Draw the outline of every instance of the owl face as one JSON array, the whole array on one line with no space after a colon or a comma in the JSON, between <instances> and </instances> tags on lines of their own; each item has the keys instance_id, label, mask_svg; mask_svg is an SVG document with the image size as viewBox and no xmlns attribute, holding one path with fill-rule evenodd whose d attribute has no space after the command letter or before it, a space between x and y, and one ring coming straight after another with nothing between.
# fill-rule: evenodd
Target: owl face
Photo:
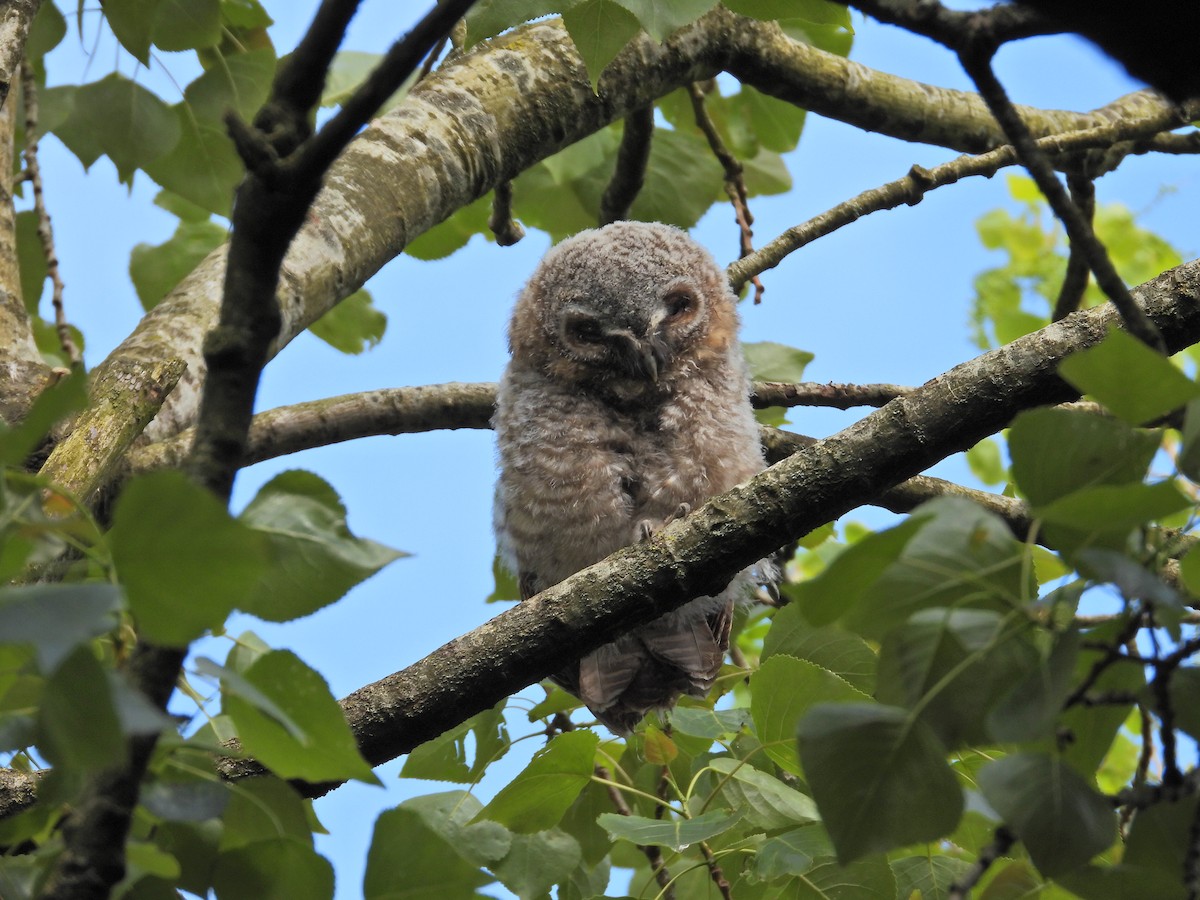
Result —
<instances>
[{"instance_id":1,"label":"owl face","mask_svg":"<svg viewBox=\"0 0 1200 900\"><path fill-rule=\"evenodd\" d=\"M547 373L581 382L627 382L651 386L665 380L705 352L724 352L736 327L735 305L724 274L708 253L680 230L660 224L620 222L576 235L551 249L519 299L510 338L515 356L536 355Z\"/></svg>"}]
</instances>

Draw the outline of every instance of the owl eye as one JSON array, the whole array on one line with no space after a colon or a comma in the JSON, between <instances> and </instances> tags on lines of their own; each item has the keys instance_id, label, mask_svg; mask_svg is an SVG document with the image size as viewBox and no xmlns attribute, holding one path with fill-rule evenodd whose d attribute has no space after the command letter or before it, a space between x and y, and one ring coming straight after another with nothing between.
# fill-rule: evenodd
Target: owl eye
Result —
<instances>
[{"instance_id":1,"label":"owl eye","mask_svg":"<svg viewBox=\"0 0 1200 900\"><path fill-rule=\"evenodd\" d=\"M665 305L667 313L667 321L672 321L680 319L692 309L695 301L693 296L685 291L678 291L670 294L665 298Z\"/></svg>"},{"instance_id":2,"label":"owl eye","mask_svg":"<svg viewBox=\"0 0 1200 900\"><path fill-rule=\"evenodd\" d=\"M606 340L598 322L594 318L580 316L570 319L567 324L568 333L573 340L585 344L600 344Z\"/></svg>"}]
</instances>

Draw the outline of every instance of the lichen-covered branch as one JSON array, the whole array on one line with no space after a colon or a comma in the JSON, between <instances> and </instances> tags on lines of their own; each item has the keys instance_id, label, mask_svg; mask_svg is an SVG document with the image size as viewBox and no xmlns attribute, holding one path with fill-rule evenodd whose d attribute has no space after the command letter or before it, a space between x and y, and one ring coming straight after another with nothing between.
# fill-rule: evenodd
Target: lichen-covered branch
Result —
<instances>
[{"instance_id":1,"label":"lichen-covered branch","mask_svg":"<svg viewBox=\"0 0 1200 900\"><path fill-rule=\"evenodd\" d=\"M818 441L665 528L650 539L620 551L454 640L412 666L352 693L342 704L365 757L375 765L392 759L629 630L725 583L731 576L779 546L816 528L1007 424L1022 409L1070 400L1076 392L1056 375L1058 364L1069 354L1097 344L1121 318L1109 306L1076 315L963 364L827 439ZM1200 340L1200 260L1176 268L1138 289L1137 296L1173 351ZM235 775L248 764L233 761L227 774Z\"/></svg>"},{"instance_id":2,"label":"lichen-covered branch","mask_svg":"<svg viewBox=\"0 0 1200 900\"><path fill-rule=\"evenodd\" d=\"M40 471L46 479L87 503L115 472L123 456L160 408L184 372L183 360L172 359L149 363L133 360L116 360L91 383L89 404L68 436L57 444Z\"/></svg>"},{"instance_id":3,"label":"lichen-covered branch","mask_svg":"<svg viewBox=\"0 0 1200 900\"><path fill-rule=\"evenodd\" d=\"M31 24L41 5L41 0L6 0L0 6L0 106L5 105L12 86L19 78L20 65L25 56L25 45ZM11 168L2 171L11 172Z\"/></svg>"},{"instance_id":4,"label":"lichen-covered branch","mask_svg":"<svg viewBox=\"0 0 1200 900\"><path fill-rule=\"evenodd\" d=\"M483 44L444 63L416 86L400 106L372 122L333 166L311 216L290 249L281 272L279 295L283 324L272 353L355 290L415 237L534 163L681 86L726 69L759 89L860 127L970 151L988 150L1003 140L986 108L975 95L936 88L882 73L790 40L771 24L737 17L719 8L660 45L646 36L636 40L606 71L595 94L566 34L557 21L538 22ZM116 353L127 358L183 358L190 367L174 398L152 426L154 438L163 438L192 424L204 369L199 349L201 338L215 321L226 255L222 249L208 258L141 322ZM1162 100L1140 92L1092 113L1024 111L1038 134L1085 128L1163 108Z\"/></svg>"}]
</instances>

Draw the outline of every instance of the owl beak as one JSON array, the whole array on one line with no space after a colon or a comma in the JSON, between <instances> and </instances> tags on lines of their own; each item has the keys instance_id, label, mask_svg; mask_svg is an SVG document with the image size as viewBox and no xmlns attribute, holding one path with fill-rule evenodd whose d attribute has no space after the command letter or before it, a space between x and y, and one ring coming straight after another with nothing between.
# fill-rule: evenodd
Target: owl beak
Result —
<instances>
[{"instance_id":1,"label":"owl beak","mask_svg":"<svg viewBox=\"0 0 1200 900\"><path fill-rule=\"evenodd\" d=\"M654 383L657 383L659 376L660 365L662 361L656 348L653 343L641 346L640 367L645 375Z\"/></svg>"}]
</instances>

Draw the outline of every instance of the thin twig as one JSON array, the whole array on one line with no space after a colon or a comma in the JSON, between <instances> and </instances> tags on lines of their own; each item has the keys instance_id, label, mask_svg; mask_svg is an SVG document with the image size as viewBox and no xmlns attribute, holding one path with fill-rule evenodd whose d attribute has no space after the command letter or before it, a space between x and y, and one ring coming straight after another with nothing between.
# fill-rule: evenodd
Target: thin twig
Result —
<instances>
[{"instance_id":1,"label":"thin twig","mask_svg":"<svg viewBox=\"0 0 1200 900\"><path fill-rule=\"evenodd\" d=\"M699 83L692 83L688 88L696 124L701 130L724 171L724 189L732 204L739 229L739 260L749 256L753 251L753 216L749 208L743 166L726 146L705 106L705 91ZM760 304L764 290L762 283L756 274L750 279L755 288L754 304Z\"/></svg>"},{"instance_id":2,"label":"thin twig","mask_svg":"<svg viewBox=\"0 0 1200 900\"><path fill-rule=\"evenodd\" d=\"M701 841L699 845L704 857L711 879L718 889L725 900L733 900L730 884L726 878L721 867L707 842Z\"/></svg>"},{"instance_id":3,"label":"thin twig","mask_svg":"<svg viewBox=\"0 0 1200 900\"><path fill-rule=\"evenodd\" d=\"M756 408L809 406L835 408L844 410L861 406L880 407L898 397L912 393L916 388L890 384L798 383L764 382L754 382L751 396L752 405Z\"/></svg>"},{"instance_id":4,"label":"thin twig","mask_svg":"<svg viewBox=\"0 0 1200 900\"><path fill-rule=\"evenodd\" d=\"M990 177L1002 168L1018 164L1020 160L1013 146L1006 145L978 155L965 155L929 169L914 165L904 177L864 192L784 232L752 254L731 264L726 270L732 286L737 291L753 275L777 266L792 252L871 213L919 203L929 191L955 183L966 177L979 176ZM1054 155L1068 154L1088 149L1108 147L1127 141L1129 153L1143 153L1158 148L1157 139L1172 136L1157 134L1173 124L1174 115L1160 112L1155 115L1043 137L1035 143L1041 150Z\"/></svg>"},{"instance_id":5,"label":"thin twig","mask_svg":"<svg viewBox=\"0 0 1200 900\"><path fill-rule=\"evenodd\" d=\"M506 180L498 183L494 189L492 208L488 223L498 245L505 247L514 245L525 236L525 231L521 224L514 219L512 211L513 190L511 181Z\"/></svg>"},{"instance_id":6,"label":"thin twig","mask_svg":"<svg viewBox=\"0 0 1200 900\"><path fill-rule=\"evenodd\" d=\"M1162 335L1133 299L1128 287L1117 272L1104 246L1097 238L1090 224L1057 177L1047 157L1038 146L993 70L991 63L994 47L985 44L964 47L959 53L960 61L1023 163L1065 228L1072 248L1083 254L1101 289L1118 309L1130 333L1161 353L1165 351Z\"/></svg>"},{"instance_id":7,"label":"thin twig","mask_svg":"<svg viewBox=\"0 0 1200 900\"><path fill-rule=\"evenodd\" d=\"M21 72L25 111L25 147L24 151L26 176L32 187L38 235L46 262L47 276L51 279L55 327L64 357L73 369L81 365L79 350L73 339L70 326L65 316L64 290L50 216L46 206L38 156L39 136L39 111L36 78L32 65L26 59L21 62Z\"/></svg>"},{"instance_id":8,"label":"thin twig","mask_svg":"<svg viewBox=\"0 0 1200 900\"><path fill-rule=\"evenodd\" d=\"M601 199L599 221L601 225L628 218L632 205L643 187L650 154L654 129L654 105L648 105L631 112L625 117L623 131L613 174Z\"/></svg>"},{"instance_id":9,"label":"thin twig","mask_svg":"<svg viewBox=\"0 0 1200 900\"><path fill-rule=\"evenodd\" d=\"M948 900L967 900L971 891L991 866L1008 852L1016 842L1017 838L1006 826L1000 825L994 832L992 841L982 849L973 865L949 887Z\"/></svg>"},{"instance_id":10,"label":"thin twig","mask_svg":"<svg viewBox=\"0 0 1200 900\"><path fill-rule=\"evenodd\" d=\"M1087 258L1079 246L1072 244L1070 248L1067 266L1059 294L1054 306L1052 317L1054 321L1058 321L1076 310L1082 301L1089 281L1090 269ZM1093 181L1086 175L1071 173L1066 176L1071 198L1089 223L1093 221L1095 206L1095 186Z\"/></svg>"},{"instance_id":11,"label":"thin twig","mask_svg":"<svg viewBox=\"0 0 1200 900\"><path fill-rule=\"evenodd\" d=\"M430 74L439 57L440 57L449 40L448 34L440 40L430 52L417 75L416 80L418 83Z\"/></svg>"},{"instance_id":12,"label":"thin twig","mask_svg":"<svg viewBox=\"0 0 1200 900\"><path fill-rule=\"evenodd\" d=\"M661 890L664 900L674 900L675 896L671 875L665 864L660 847L653 845L637 845L638 850L646 856L655 879ZM632 812L607 767L597 765L594 769L596 775L604 782L611 801L618 814L631 817Z\"/></svg>"}]
</instances>

